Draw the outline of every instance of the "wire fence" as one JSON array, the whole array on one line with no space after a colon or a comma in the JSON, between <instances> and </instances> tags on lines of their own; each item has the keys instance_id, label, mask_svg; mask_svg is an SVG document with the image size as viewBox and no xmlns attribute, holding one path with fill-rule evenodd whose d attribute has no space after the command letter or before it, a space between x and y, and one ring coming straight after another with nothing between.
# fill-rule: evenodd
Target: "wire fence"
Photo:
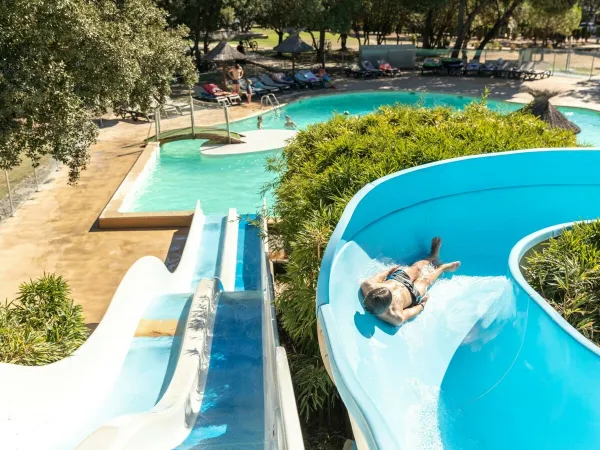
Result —
<instances>
[{"instance_id":1,"label":"wire fence","mask_svg":"<svg viewBox=\"0 0 600 450\"><path fill-rule=\"evenodd\" d=\"M55 171L60 170L60 165L54 160L49 158L44 161L36 168L29 164L24 164L11 171L3 170L0 176L0 221L13 216L19 206L29 198L35 192L39 191L41 186L50 176Z\"/></svg>"}]
</instances>

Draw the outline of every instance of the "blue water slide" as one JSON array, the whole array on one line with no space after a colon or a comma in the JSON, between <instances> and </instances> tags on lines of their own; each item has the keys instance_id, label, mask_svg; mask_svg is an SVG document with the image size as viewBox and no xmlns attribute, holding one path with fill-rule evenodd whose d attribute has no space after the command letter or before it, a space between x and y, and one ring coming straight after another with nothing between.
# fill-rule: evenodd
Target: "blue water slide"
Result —
<instances>
[{"instance_id":1,"label":"blue water slide","mask_svg":"<svg viewBox=\"0 0 600 450\"><path fill-rule=\"evenodd\" d=\"M322 263L317 292L318 322L323 335L321 346L341 396L350 413L357 447L382 450L434 448L455 449L565 449L596 448L600 439L600 388L594 381L600 370L600 350L571 327L526 283L519 270L523 255L537 243L560 232L563 223L600 217L600 149L541 149L462 158L431 164L399 172L370 183L352 198L331 238ZM393 327L365 312L360 291L360 281L394 263L408 264L427 255L432 236L443 237L441 256L444 261L460 260L463 264L456 273L442 277L431 289L431 298L424 312L401 327Z\"/></svg>"}]
</instances>

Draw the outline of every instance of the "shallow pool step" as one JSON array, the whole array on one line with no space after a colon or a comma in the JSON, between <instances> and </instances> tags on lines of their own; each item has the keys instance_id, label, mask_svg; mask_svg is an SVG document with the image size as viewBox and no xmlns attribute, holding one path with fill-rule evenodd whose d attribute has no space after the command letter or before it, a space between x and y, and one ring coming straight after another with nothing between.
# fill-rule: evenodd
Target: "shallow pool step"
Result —
<instances>
[{"instance_id":1,"label":"shallow pool step","mask_svg":"<svg viewBox=\"0 0 600 450\"><path fill-rule=\"evenodd\" d=\"M264 448L264 400L261 321L262 321L262 291L243 291L220 293L218 302L214 326L208 375L198 418L189 436L179 449L259 449Z\"/></svg>"}]
</instances>

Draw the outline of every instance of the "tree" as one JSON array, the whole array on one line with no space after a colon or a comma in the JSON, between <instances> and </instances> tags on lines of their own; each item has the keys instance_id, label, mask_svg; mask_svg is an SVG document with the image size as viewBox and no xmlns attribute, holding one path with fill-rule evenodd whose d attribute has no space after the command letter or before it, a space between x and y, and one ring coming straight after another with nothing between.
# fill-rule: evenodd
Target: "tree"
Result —
<instances>
[{"instance_id":1,"label":"tree","mask_svg":"<svg viewBox=\"0 0 600 450\"><path fill-rule=\"evenodd\" d=\"M467 0L460 0L458 12L457 25L457 35L454 47L453 48L452 57L458 57L460 50L466 48L470 36L473 23L476 17L479 15L483 8L490 0L477 0L470 2Z\"/></svg>"},{"instance_id":2,"label":"tree","mask_svg":"<svg viewBox=\"0 0 600 450\"><path fill-rule=\"evenodd\" d=\"M526 27L530 29L535 37L540 36L543 40L543 46L546 46L549 38L557 41L565 38L571 35L576 28L578 28L581 21L582 13L581 9L578 4L565 11L560 8L536 8L529 3L524 3L521 18L526 23Z\"/></svg>"},{"instance_id":3,"label":"tree","mask_svg":"<svg viewBox=\"0 0 600 450\"><path fill-rule=\"evenodd\" d=\"M192 56L196 59L196 63L200 61L200 44L202 41L202 51L204 54L208 53L210 41L210 34L216 31L226 22L232 19L228 10L223 11L226 7L225 0L160 0L159 5L167 10L170 14L170 22L174 25L185 25L189 30L189 37L192 41L191 50Z\"/></svg>"},{"instance_id":4,"label":"tree","mask_svg":"<svg viewBox=\"0 0 600 450\"><path fill-rule=\"evenodd\" d=\"M175 71L180 71L188 83L193 83L193 66L182 50L187 31L181 28L167 29L166 15L149 0L98 0L91 2L84 0L0 0L0 119L0 169L8 170L18 165L23 154L28 155L36 166L42 155L51 155L69 167L69 181L75 182L89 159L89 148L95 141L97 129L90 119L95 114L105 112L107 108L125 102L147 108L152 97L159 101L170 93L170 81Z\"/></svg>"},{"instance_id":5,"label":"tree","mask_svg":"<svg viewBox=\"0 0 600 450\"><path fill-rule=\"evenodd\" d=\"M268 0L265 5L261 16L256 20L263 25L274 30L278 36L278 45L283 41L283 35L290 30L302 26L306 26L308 18L305 14L316 14L315 10L311 8L313 3L295 2L290 2L286 0Z\"/></svg>"},{"instance_id":6,"label":"tree","mask_svg":"<svg viewBox=\"0 0 600 450\"><path fill-rule=\"evenodd\" d=\"M234 9L237 22L240 31L244 33L250 31L251 27L255 24L260 17L264 16L265 2L261 0L232 0L231 3Z\"/></svg>"}]
</instances>

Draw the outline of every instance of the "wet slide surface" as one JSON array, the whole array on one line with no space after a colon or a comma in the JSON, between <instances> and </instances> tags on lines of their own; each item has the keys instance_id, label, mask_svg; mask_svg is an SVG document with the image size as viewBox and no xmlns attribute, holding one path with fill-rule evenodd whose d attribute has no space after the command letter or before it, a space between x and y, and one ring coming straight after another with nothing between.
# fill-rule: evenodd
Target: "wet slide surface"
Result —
<instances>
[{"instance_id":1,"label":"wet slide surface","mask_svg":"<svg viewBox=\"0 0 600 450\"><path fill-rule=\"evenodd\" d=\"M566 222L600 217L600 176L594 168L600 165L600 150L544 150L507 153L468 158L433 164L391 175L368 185L352 199L331 239L324 258L318 288L318 314L337 387L367 445L371 449L559 449L593 447L600 437L600 389L591 381L600 368L600 353L523 283L516 264L509 268L510 252L520 239L541 229ZM395 329L363 311L360 281L392 264L409 264L427 255L432 236L443 236L441 256L444 261L460 260L463 266L452 276L446 275L434 285L426 310L415 319Z\"/></svg>"}]
</instances>

